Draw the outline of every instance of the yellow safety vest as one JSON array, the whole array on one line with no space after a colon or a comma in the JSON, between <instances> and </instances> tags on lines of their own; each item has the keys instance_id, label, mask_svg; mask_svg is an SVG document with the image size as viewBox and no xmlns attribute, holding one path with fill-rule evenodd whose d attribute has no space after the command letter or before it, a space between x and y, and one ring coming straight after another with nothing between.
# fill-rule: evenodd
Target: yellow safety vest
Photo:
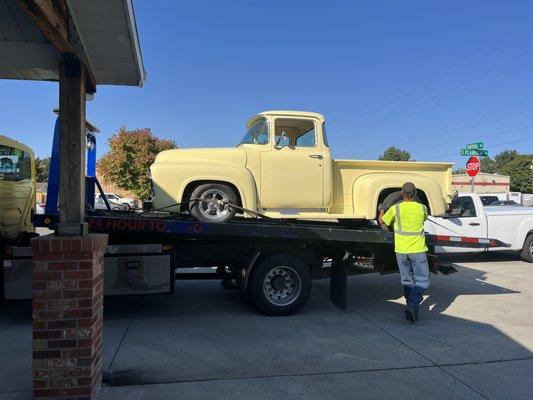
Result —
<instances>
[{"instance_id":1,"label":"yellow safety vest","mask_svg":"<svg viewBox=\"0 0 533 400\"><path fill-rule=\"evenodd\" d=\"M394 220L394 232L395 252L405 254L426 252L428 249L425 242L424 227L424 223L428 216L427 208L422 204L412 201L398 203L389 209L383 216L384 222L389 226Z\"/></svg>"}]
</instances>

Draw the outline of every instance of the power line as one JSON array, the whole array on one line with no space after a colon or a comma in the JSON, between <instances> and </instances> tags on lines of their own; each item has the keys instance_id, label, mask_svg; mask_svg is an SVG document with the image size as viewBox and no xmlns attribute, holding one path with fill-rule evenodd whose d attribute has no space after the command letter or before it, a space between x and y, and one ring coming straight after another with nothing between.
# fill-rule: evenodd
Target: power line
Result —
<instances>
[{"instance_id":1,"label":"power line","mask_svg":"<svg viewBox=\"0 0 533 400\"><path fill-rule=\"evenodd\" d=\"M489 113L482 114L474 118L468 119L462 122L449 125L448 126L431 130L415 135L409 137L405 139L395 140L395 144L402 144L416 142L423 138L427 138L429 135L437 133L442 133L453 130L459 129L461 130L452 135L454 136L460 134L465 130L487 125L512 117L529 112L533 109L533 104L531 104L525 108L515 107L508 107ZM357 153L360 154L367 154L380 149L387 144L376 145L368 148L368 149ZM498 111L506 110L507 109L513 110L510 112L499 114L491 118L481 118L486 115L491 115ZM529 101L519 104L527 104Z\"/></svg>"},{"instance_id":2,"label":"power line","mask_svg":"<svg viewBox=\"0 0 533 400\"><path fill-rule=\"evenodd\" d=\"M502 146L506 146L510 144L513 144L528 141L533 141L533 137L529 137L527 138L513 141L500 143L499 144L491 145L491 148ZM428 161L437 159L442 157L455 156L457 155L457 152L453 152L455 153L450 153L432 157L420 159L419 161Z\"/></svg>"},{"instance_id":3,"label":"power line","mask_svg":"<svg viewBox=\"0 0 533 400\"><path fill-rule=\"evenodd\" d=\"M470 141L479 139L480 140L481 140L488 137L492 137L514 132L523 131L529 129L533 129L533 125L529 125L524 127L513 129L495 132L488 134L480 136L470 137L470 139L465 139L465 141ZM430 144L428 145L420 146L412 148L409 149L409 151L429 148L438 147L438 144ZM449 141L442 143L440 144L444 145L449 143Z\"/></svg>"},{"instance_id":4,"label":"power line","mask_svg":"<svg viewBox=\"0 0 533 400\"><path fill-rule=\"evenodd\" d=\"M377 129L394 123L402 120L406 118L432 109L439 106L464 97L473 94L477 93L493 85L514 77L518 76L527 72L533 68L533 67L528 67L528 68L517 73L499 79L482 86L474 90L468 91L461 94L435 104L417 111L409 113L401 117L389 120L379 124L360 130L355 129L355 130L348 131L340 135L336 136L332 136L332 140L337 140L346 137L351 133L355 132L359 135L365 133L370 132Z\"/></svg>"},{"instance_id":5,"label":"power line","mask_svg":"<svg viewBox=\"0 0 533 400\"><path fill-rule=\"evenodd\" d=\"M331 125L331 127L337 127L365 115L371 114L376 111L396 102L396 101L413 93L415 93L438 81L456 71L461 69L464 65L468 65L483 58L485 56L489 54L496 54L491 50L478 57L474 57L472 60L465 62L469 57L462 60L455 66L434 77L427 81L421 81L421 83L416 85L415 88L406 90L401 92L388 101L369 110L371 111L361 112L353 116ZM521 55L529 53L527 52Z\"/></svg>"}]
</instances>

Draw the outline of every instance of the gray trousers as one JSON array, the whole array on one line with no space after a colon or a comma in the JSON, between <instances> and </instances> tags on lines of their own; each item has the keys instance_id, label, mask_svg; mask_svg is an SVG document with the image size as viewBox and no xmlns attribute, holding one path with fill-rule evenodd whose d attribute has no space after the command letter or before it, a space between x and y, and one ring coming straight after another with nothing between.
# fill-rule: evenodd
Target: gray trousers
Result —
<instances>
[{"instance_id":1,"label":"gray trousers","mask_svg":"<svg viewBox=\"0 0 533 400\"><path fill-rule=\"evenodd\" d=\"M429 279L429 267L425 251L421 253L414 253L408 254L396 253L396 257L401 278L402 285L412 288L416 286L423 290L427 289L430 284Z\"/></svg>"}]
</instances>

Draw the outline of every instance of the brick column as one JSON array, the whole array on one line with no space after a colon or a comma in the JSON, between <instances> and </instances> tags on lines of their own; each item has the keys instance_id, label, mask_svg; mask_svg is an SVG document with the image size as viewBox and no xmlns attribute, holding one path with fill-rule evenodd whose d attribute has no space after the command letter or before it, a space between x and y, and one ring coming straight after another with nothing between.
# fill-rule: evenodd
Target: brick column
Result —
<instances>
[{"instance_id":1,"label":"brick column","mask_svg":"<svg viewBox=\"0 0 533 400\"><path fill-rule=\"evenodd\" d=\"M32 247L34 260L33 279L33 387L35 399L65 398L74 399L94 399L101 383L101 355L103 332L103 256L107 242L107 235L90 234L83 236L61 236L49 235L32 239Z\"/></svg>"}]
</instances>

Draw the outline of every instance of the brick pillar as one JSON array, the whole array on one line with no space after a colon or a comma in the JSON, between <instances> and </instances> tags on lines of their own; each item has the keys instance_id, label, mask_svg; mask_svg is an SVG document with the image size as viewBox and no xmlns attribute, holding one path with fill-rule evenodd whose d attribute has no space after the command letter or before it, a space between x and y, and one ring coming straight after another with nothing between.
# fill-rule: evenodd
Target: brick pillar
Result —
<instances>
[{"instance_id":1,"label":"brick pillar","mask_svg":"<svg viewBox=\"0 0 533 400\"><path fill-rule=\"evenodd\" d=\"M74 399L94 399L101 383L101 355L103 334L103 256L107 242L107 235L90 234L83 236L61 236L49 235L32 239L32 247L34 260L33 279L33 387L35 399L65 398Z\"/></svg>"}]
</instances>

